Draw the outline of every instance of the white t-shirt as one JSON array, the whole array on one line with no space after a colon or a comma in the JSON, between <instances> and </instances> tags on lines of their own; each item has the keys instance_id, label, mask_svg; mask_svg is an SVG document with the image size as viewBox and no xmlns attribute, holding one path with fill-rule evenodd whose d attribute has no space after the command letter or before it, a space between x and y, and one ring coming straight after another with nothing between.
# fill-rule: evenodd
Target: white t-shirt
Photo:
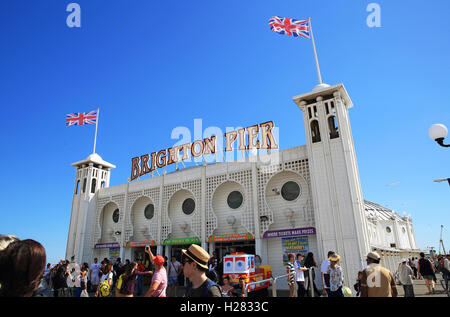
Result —
<instances>
[{"instance_id":1,"label":"white t-shirt","mask_svg":"<svg viewBox=\"0 0 450 317\"><path fill-rule=\"evenodd\" d=\"M296 281L300 282L304 282L305 281L304 276L304 272L299 268L302 268L301 262L300 264L297 260L294 262L294 266L296 271Z\"/></svg>"},{"instance_id":2,"label":"white t-shirt","mask_svg":"<svg viewBox=\"0 0 450 317\"><path fill-rule=\"evenodd\" d=\"M328 266L330 265L330 261L328 260L324 260L321 265L321 273L325 274L329 274L327 273L328 271ZM328 288L325 284L324 278L322 278L323 287L326 288Z\"/></svg>"},{"instance_id":3,"label":"white t-shirt","mask_svg":"<svg viewBox=\"0 0 450 317\"><path fill-rule=\"evenodd\" d=\"M100 283L101 283L106 280L110 280L110 283L112 283L113 276L113 272L109 272L108 274L103 274L101 278Z\"/></svg>"},{"instance_id":4,"label":"white t-shirt","mask_svg":"<svg viewBox=\"0 0 450 317\"><path fill-rule=\"evenodd\" d=\"M176 272L180 272L180 269L181 263L177 261L173 262L171 262L169 263L167 268L169 272L169 276L174 277L178 276L178 273Z\"/></svg>"}]
</instances>

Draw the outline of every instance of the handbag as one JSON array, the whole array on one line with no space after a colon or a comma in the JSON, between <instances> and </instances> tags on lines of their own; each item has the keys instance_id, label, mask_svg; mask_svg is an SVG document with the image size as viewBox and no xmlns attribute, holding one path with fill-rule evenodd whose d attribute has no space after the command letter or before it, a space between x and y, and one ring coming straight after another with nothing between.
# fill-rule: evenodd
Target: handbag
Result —
<instances>
[{"instance_id":1,"label":"handbag","mask_svg":"<svg viewBox=\"0 0 450 317\"><path fill-rule=\"evenodd\" d=\"M326 273L324 274L323 274L325 285L328 288L330 288L330 274Z\"/></svg>"},{"instance_id":2,"label":"handbag","mask_svg":"<svg viewBox=\"0 0 450 317\"><path fill-rule=\"evenodd\" d=\"M353 296L352 293L351 289L349 287L345 286L342 287L342 292L345 298L346 297L351 297Z\"/></svg>"},{"instance_id":3,"label":"handbag","mask_svg":"<svg viewBox=\"0 0 450 317\"><path fill-rule=\"evenodd\" d=\"M185 274L181 273L177 276L178 285L180 286L184 286L184 282L185 280L184 275Z\"/></svg>"}]
</instances>

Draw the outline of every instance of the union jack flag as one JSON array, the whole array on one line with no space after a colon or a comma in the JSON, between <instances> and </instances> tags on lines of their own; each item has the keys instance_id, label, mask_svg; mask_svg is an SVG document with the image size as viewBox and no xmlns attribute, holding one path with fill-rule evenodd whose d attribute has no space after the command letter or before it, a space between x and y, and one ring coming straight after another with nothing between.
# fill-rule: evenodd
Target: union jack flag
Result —
<instances>
[{"instance_id":1,"label":"union jack flag","mask_svg":"<svg viewBox=\"0 0 450 317\"><path fill-rule=\"evenodd\" d=\"M71 113L66 115L66 126L78 125L91 124L96 124L97 120L97 110L96 110L86 113Z\"/></svg>"},{"instance_id":2,"label":"union jack flag","mask_svg":"<svg viewBox=\"0 0 450 317\"><path fill-rule=\"evenodd\" d=\"M269 23L271 30L280 34L285 34L290 35L295 37L299 36L305 38L310 38L310 28L308 20L297 20L289 18L284 18L276 16L270 18Z\"/></svg>"}]
</instances>

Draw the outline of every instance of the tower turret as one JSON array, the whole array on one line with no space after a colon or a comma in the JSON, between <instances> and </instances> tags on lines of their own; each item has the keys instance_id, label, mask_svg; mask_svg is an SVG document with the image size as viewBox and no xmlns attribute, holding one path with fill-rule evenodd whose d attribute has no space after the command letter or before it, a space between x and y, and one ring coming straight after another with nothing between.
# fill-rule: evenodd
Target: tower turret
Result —
<instances>
[{"instance_id":1,"label":"tower turret","mask_svg":"<svg viewBox=\"0 0 450 317\"><path fill-rule=\"evenodd\" d=\"M76 162L72 164L76 169L75 187L74 189L70 224L66 252L66 259L75 256L75 261L80 261L82 254L86 224L87 215L91 201L95 194L99 189L109 187L111 169L116 166L105 161L97 154L93 153L84 160Z\"/></svg>"},{"instance_id":2,"label":"tower turret","mask_svg":"<svg viewBox=\"0 0 450 317\"><path fill-rule=\"evenodd\" d=\"M357 276L358 271L362 269L366 255L369 251L369 245L363 199L348 112L353 105L343 84L331 86L325 85L316 87L312 92L294 97L294 101L302 111L303 115L308 153L317 232L318 245L322 258L326 258L328 251L335 251L340 255L346 283L351 283Z\"/></svg>"}]
</instances>

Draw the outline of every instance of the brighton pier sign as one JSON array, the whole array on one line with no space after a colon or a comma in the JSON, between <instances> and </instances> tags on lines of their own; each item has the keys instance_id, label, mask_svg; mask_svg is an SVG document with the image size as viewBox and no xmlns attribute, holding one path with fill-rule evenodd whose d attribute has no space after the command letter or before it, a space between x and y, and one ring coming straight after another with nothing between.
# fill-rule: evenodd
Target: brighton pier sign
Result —
<instances>
[{"instance_id":1,"label":"brighton pier sign","mask_svg":"<svg viewBox=\"0 0 450 317\"><path fill-rule=\"evenodd\" d=\"M201 140L197 140L193 142L175 146L155 152L132 158L131 176L130 181L147 174L153 172L156 168L160 168L189 159L191 157L196 158L205 155L215 154L217 150L216 147L217 141L215 135ZM234 150L233 145L239 139L239 145L236 149L240 151L255 150L274 150L278 149L273 132L274 124L271 120L260 124L224 133L225 143L225 152L229 152ZM259 131L261 136L261 140L259 140Z\"/></svg>"}]
</instances>

